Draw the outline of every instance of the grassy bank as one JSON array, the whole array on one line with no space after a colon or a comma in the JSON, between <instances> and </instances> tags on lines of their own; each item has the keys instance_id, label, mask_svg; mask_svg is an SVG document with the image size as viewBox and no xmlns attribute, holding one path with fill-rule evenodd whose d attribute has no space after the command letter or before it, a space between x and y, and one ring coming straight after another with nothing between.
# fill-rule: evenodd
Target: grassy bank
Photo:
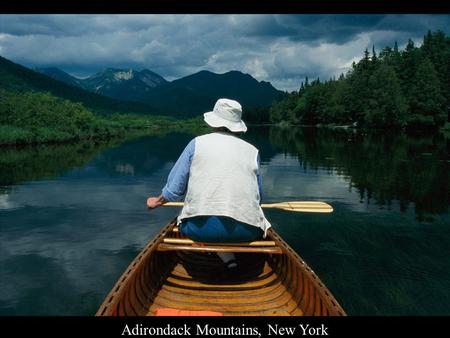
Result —
<instances>
[{"instance_id":1,"label":"grassy bank","mask_svg":"<svg viewBox=\"0 0 450 338\"><path fill-rule=\"evenodd\" d=\"M28 92L19 92L0 89L0 145L9 145L30 144L64 142L101 139L106 139L125 136L131 133L150 133L158 131L186 129L195 129L200 121L196 119L185 121L179 121L169 117L163 117L144 115L117 114L106 117L98 116L81 104L56 97L48 93Z\"/></svg>"}]
</instances>

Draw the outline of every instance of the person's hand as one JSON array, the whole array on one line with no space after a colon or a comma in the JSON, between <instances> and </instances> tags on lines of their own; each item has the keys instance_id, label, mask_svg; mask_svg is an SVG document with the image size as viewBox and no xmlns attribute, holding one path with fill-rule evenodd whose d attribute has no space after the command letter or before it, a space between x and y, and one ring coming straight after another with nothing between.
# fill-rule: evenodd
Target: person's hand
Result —
<instances>
[{"instance_id":1,"label":"person's hand","mask_svg":"<svg viewBox=\"0 0 450 338\"><path fill-rule=\"evenodd\" d=\"M147 207L151 209L152 209L156 208L160 206L166 202L164 198L163 198L161 194L160 196L156 197L149 197L147 200Z\"/></svg>"},{"instance_id":2,"label":"person's hand","mask_svg":"<svg viewBox=\"0 0 450 338\"><path fill-rule=\"evenodd\" d=\"M159 198L155 197L151 197L147 199L147 207L151 209L157 208L157 207L161 205Z\"/></svg>"}]
</instances>

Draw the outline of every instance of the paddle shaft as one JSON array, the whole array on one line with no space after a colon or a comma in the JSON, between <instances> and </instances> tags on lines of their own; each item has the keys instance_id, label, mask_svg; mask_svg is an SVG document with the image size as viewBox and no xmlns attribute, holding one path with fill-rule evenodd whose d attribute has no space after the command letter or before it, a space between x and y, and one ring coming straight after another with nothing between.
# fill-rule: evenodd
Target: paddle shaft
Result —
<instances>
[{"instance_id":1,"label":"paddle shaft","mask_svg":"<svg viewBox=\"0 0 450 338\"><path fill-rule=\"evenodd\" d=\"M305 204L306 207L309 204L311 204L310 207L319 206L317 205L321 204L325 202L301 202L295 201L297 202L285 202L269 204L261 204L262 209L263 208L280 208L284 206L286 206L286 208L289 204L296 203L300 203ZM163 206L174 207L182 207L184 206L184 202L168 202L164 204L163 205Z\"/></svg>"},{"instance_id":2,"label":"paddle shaft","mask_svg":"<svg viewBox=\"0 0 450 338\"><path fill-rule=\"evenodd\" d=\"M333 208L328 204L324 202L316 201L289 201L291 202L286 202L267 204L261 204L261 208L273 208L280 209L288 211L301 212L329 213L333 211ZM184 206L184 202L168 202L162 205L168 207L180 207Z\"/></svg>"}]
</instances>

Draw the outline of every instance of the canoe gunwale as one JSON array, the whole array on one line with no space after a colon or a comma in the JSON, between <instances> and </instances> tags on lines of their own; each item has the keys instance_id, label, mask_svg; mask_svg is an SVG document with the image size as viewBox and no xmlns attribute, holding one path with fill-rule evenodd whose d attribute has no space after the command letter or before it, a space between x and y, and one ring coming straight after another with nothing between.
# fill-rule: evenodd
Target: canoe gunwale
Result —
<instances>
[{"instance_id":1,"label":"canoe gunwale","mask_svg":"<svg viewBox=\"0 0 450 338\"><path fill-rule=\"evenodd\" d=\"M276 243L280 247L284 253L290 257L292 261L296 264L302 273L303 277L308 279L313 286L312 290L315 290L322 301L325 301L329 308L333 309L335 313L331 315L346 316L345 312L330 291L310 267L272 228L269 227L268 234Z\"/></svg>"},{"instance_id":2,"label":"canoe gunwale","mask_svg":"<svg viewBox=\"0 0 450 338\"><path fill-rule=\"evenodd\" d=\"M297 294L292 296L294 300L302 309L304 315L319 315L346 316L345 312L329 290L315 273L301 257L278 235L274 229L269 228L267 239L275 242L278 253L265 253L268 257L268 261L272 262L273 268L281 273L281 280L285 281L285 287ZM160 251L164 246L164 239L172 233L176 223L176 218L164 227L160 231L144 248L129 265L108 294L96 313L95 316L108 316L129 313L139 314L144 311L141 297L151 298L155 295L154 285L147 285L142 288L144 275L155 275L149 269L149 263L155 254L169 255L171 251ZM139 283L141 288L138 296L139 310L134 308L133 304L124 300L131 289L136 293L136 287L133 283ZM264 247L258 248L262 254ZM131 307L131 312L126 310Z\"/></svg>"},{"instance_id":3,"label":"canoe gunwale","mask_svg":"<svg viewBox=\"0 0 450 338\"><path fill-rule=\"evenodd\" d=\"M129 265L108 294L96 313L95 316L107 316L111 313L114 313L124 291L126 291L127 284L127 280L131 279L138 271L139 264L148 259L153 253L157 251L158 246L175 225L174 221L172 221L163 228L144 248Z\"/></svg>"}]
</instances>

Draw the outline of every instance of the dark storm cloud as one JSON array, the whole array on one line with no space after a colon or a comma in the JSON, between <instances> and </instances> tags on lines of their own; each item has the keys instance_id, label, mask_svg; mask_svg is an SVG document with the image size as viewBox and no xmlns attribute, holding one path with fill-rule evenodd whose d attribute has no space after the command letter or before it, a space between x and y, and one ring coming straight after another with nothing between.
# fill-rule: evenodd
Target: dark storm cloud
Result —
<instances>
[{"instance_id":1,"label":"dark storm cloud","mask_svg":"<svg viewBox=\"0 0 450 338\"><path fill-rule=\"evenodd\" d=\"M76 17L72 16L58 16L36 15L5 15L1 17L0 25L0 29L2 33L20 36L35 35L66 36L74 36L88 34L93 27L89 17L81 15Z\"/></svg>"},{"instance_id":2,"label":"dark storm cloud","mask_svg":"<svg viewBox=\"0 0 450 338\"><path fill-rule=\"evenodd\" d=\"M121 31L134 32L147 29L151 25L156 26L163 22L170 23L171 20L162 20L154 16L152 17L141 15L45 15L2 15L0 22L0 32L15 35L38 35L67 36L94 35L108 33L112 31Z\"/></svg>"},{"instance_id":3,"label":"dark storm cloud","mask_svg":"<svg viewBox=\"0 0 450 338\"><path fill-rule=\"evenodd\" d=\"M260 80L270 81L280 89L296 89L305 76L324 79L346 72L352 61L360 58L365 48L371 49L373 45L378 50L397 41L400 47L405 45L409 37L419 44L428 30L442 29L449 34L450 15L1 15L0 20L0 55L31 67L57 66L70 73L80 76L86 76L108 67L141 69L148 68L171 80L205 69L220 73L235 69L248 73Z\"/></svg>"},{"instance_id":4,"label":"dark storm cloud","mask_svg":"<svg viewBox=\"0 0 450 338\"><path fill-rule=\"evenodd\" d=\"M244 34L246 28L249 35L260 36L284 36L294 41L325 42L344 43L352 39L362 31L373 29L385 17L381 15L285 15L273 15L275 16L263 17L255 20L251 20L247 27L241 27Z\"/></svg>"}]
</instances>

